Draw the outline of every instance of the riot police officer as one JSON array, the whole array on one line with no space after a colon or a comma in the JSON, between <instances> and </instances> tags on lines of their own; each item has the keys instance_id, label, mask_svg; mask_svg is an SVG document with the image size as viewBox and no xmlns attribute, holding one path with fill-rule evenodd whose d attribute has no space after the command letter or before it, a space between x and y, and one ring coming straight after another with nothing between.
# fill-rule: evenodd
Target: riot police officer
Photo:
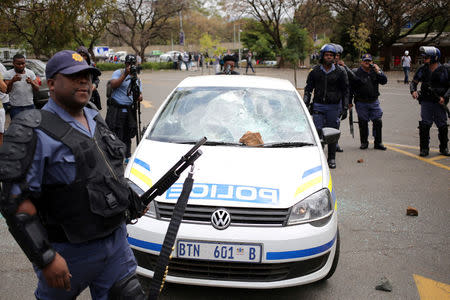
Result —
<instances>
[{"instance_id":1,"label":"riot police officer","mask_svg":"<svg viewBox=\"0 0 450 300\"><path fill-rule=\"evenodd\" d=\"M340 68L345 72L347 73L348 81L350 82L354 77L354 75L352 71L347 67L342 59L343 48L341 45L332 43L336 50L336 54L335 61L336 67ZM342 108L340 115L340 120L345 120L347 117L348 113L349 103L348 104L349 98L345 97L341 100ZM336 146L336 152L343 152L343 150L338 143ZM339 128L340 126L340 121L339 123Z\"/></svg>"},{"instance_id":2,"label":"riot police officer","mask_svg":"<svg viewBox=\"0 0 450 300\"><path fill-rule=\"evenodd\" d=\"M442 155L449 156L448 143L448 131L447 118L445 108L449 101L450 91L450 70L447 66L439 64L440 52L438 48L430 46L424 46L420 48L421 55L424 57L424 63L416 72L410 86L410 91L414 99L418 99L421 109L421 121L419 121L420 151L420 156L424 157L429 155L429 141L430 129L434 121L438 128L439 150ZM422 82L420 92L417 92L418 82Z\"/></svg>"},{"instance_id":3,"label":"riot police officer","mask_svg":"<svg viewBox=\"0 0 450 300\"><path fill-rule=\"evenodd\" d=\"M342 109L342 103L348 103L349 90L347 73L343 69L336 67L334 62L337 52L334 46L330 44L325 44L320 51L319 65L315 66L312 71L308 74L307 80L305 88L304 101L312 113L313 121L320 136L323 127L328 127L339 128L340 116ZM332 144L328 144L328 166L333 169L336 168L336 143ZM314 96L311 102L311 95L314 90Z\"/></svg>"},{"instance_id":4,"label":"riot police officer","mask_svg":"<svg viewBox=\"0 0 450 300\"><path fill-rule=\"evenodd\" d=\"M358 116L358 120L360 133L360 140L361 142L360 149L368 149L368 137L369 133L368 122L372 121L373 125L374 139L374 149L382 150L386 150L386 148L382 143L382 117L383 113L378 98L379 94L379 84L383 85L387 83L387 78L378 65L374 64L370 54L364 54L362 57L361 66L352 70L355 75L355 80L352 80L351 91L351 99L354 98L355 105Z\"/></svg>"},{"instance_id":5,"label":"riot police officer","mask_svg":"<svg viewBox=\"0 0 450 300\"><path fill-rule=\"evenodd\" d=\"M91 96L93 75L100 75L100 71L87 63L77 52L66 50L57 53L47 62L46 75L50 92L50 100L41 110L27 110L17 115L10 125L5 135L5 143L0 149L0 180L2 184L0 203L1 211L6 220L9 230L32 264L39 281L35 293L36 299L74 299L88 286L93 299L120 299L124 295L128 295L133 299L143 299L144 295L135 274L136 262L127 240L126 222L127 216L136 212L131 209L137 198L129 188L123 176L124 145L108 128L96 110L85 107Z\"/></svg>"}]
</instances>

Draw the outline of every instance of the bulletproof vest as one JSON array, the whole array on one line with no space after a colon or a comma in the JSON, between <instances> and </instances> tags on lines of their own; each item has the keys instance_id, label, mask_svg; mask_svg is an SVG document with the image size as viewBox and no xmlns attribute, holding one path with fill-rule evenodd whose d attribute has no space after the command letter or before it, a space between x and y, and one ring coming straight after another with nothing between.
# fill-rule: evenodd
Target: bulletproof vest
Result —
<instances>
[{"instance_id":1,"label":"bulletproof vest","mask_svg":"<svg viewBox=\"0 0 450 300\"><path fill-rule=\"evenodd\" d=\"M420 81L422 81L421 90L418 101L438 102L440 96L444 96L446 92L449 87L449 77L448 70L445 65L439 65L432 73L431 71L428 64L420 67L417 72Z\"/></svg>"},{"instance_id":2,"label":"bulletproof vest","mask_svg":"<svg viewBox=\"0 0 450 300\"><path fill-rule=\"evenodd\" d=\"M354 72L357 79L353 87L354 92L355 96L355 101L368 102L376 101L379 95L378 81L375 72L371 70L369 73L366 72L360 68L359 68Z\"/></svg>"},{"instance_id":3,"label":"bulletproof vest","mask_svg":"<svg viewBox=\"0 0 450 300\"><path fill-rule=\"evenodd\" d=\"M129 205L130 192L123 176L123 162L125 145L110 131L99 114L95 117L96 127L94 137L91 138L72 127L55 114L42 110L42 120L38 128L51 137L61 142L70 149L75 158L76 176L73 182L69 184L43 184L40 198L32 199L38 210L42 221L48 232L50 241L57 242L68 241L72 243L79 243L107 236L125 221L125 212Z\"/></svg>"},{"instance_id":4,"label":"bulletproof vest","mask_svg":"<svg viewBox=\"0 0 450 300\"><path fill-rule=\"evenodd\" d=\"M343 86L345 83L343 78L344 74L340 68L337 68L333 71L327 74L321 70L319 65L314 68L312 72L313 79L315 83L314 91L314 95L313 102L315 103L332 104L336 104L340 102L343 97Z\"/></svg>"}]
</instances>

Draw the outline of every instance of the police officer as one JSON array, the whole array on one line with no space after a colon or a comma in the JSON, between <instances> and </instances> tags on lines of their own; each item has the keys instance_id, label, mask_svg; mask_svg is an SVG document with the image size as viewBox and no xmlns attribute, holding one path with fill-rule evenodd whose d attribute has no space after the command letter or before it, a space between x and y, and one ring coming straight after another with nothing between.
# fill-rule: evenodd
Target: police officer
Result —
<instances>
[{"instance_id":1,"label":"police officer","mask_svg":"<svg viewBox=\"0 0 450 300\"><path fill-rule=\"evenodd\" d=\"M125 69L117 70L113 73L110 83L112 90L111 99L109 99L108 104L107 113L105 121L114 133L118 136L121 141L125 143L126 147L125 158L126 156L126 163L131 155L131 140L137 133L137 127L136 112L133 106L134 102L132 93L128 93L128 89L132 81L132 77L136 76L137 69L136 65L137 61L135 55L128 54L125 58ZM138 102L142 101L142 86L140 80L137 78L137 83L139 87L140 94L137 100Z\"/></svg>"},{"instance_id":2,"label":"police officer","mask_svg":"<svg viewBox=\"0 0 450 300\"><path fill-rule=\"evenodd\" d=\"M236 58L235 56L230 54L226 54L223 58L224 63L223 68L224 69L220 72L216 73L216 75L240 75L240 73L236 71L235 70L236 62Z\"/></svg>"},{"instance_id":3,"label":"police officer","mask_svg":"<svg viewBox=\"0 0 450 300\"><path fill-rule=\"evenodd\" d=\"M31 262L39 281L35 293L36 299L74 299L88 286L93 299L122 299L123 295L129 295L133 299L143 299L144 295L135 274L136 262L127 240L126 218L135 199L123 176L124 144L114 136L96 110L85 107L91 96L93 75L100 75L100 70L88 65L77 52L65 50L55 54L47 63L46 73L50 94L49 102L40 110L26 110L15 117L5 135L5 143L0 149L0 180L3 186L0 201L0 207L10 232Z\"/></svg>"},{"instance_id":4,"label":"police officer","mask_svg":"<svg viewBox=\"0 0 450 300\"><path fill-rule=\"evenodd\" d=\"M420 156L429 156L429 135L431 126L434 122L438 128L439 150L442 155L449 156L448 143L448 128L445 107L449 101L450 91L450 67L439 64L440 52L438 48L430 46L419 47L421 54L424 58L424 63L416 72L410 86L410 91L414 99L418 99L421 109L421 121L419 121L420 151ZM422 82L420 92L417 92L418 82Z\"/></svg>"},{"instance_id":5,"label":"police officer","mask_svg":"<svg viewBox=\"0 0 450 300\"><path fill-rule=\"evenodd\" d=\"M319 65L315 66L312 71L308 74L305 90L304 99L305 104L309 107L312 112L313 121L320 135L323 127L328 127L339 128L340 119L340 115L342 111L342 103L348 103L349 90L347 74L341 68L337 68L334 62L337 52L334 46L330 44L325 44L320 51ZM336 168L336 143L332 144L328 144L328 166L333 169ZM311 94L314 90L314 97L311 102Z\"/></svg>"},{"instance_id":6,"label":"police officer","mask_svg":"<svg viewBox=\"0 0 450 300\"><path fill-rule=\"evenodd\" d=\"M387 83L387 78L378 65L373 63L372 56L369 54L364 54L359 68L352 69L355 76L355 80L352 80L351 93L354 100L357 113L360 133L360 138L361 144L360 149L368 149L368 137L369 133L368 122L373 121L374 143L374 149L382 150L386 150L386 148L382 143L382 117L383 113L378 98L379 94L379 84L383 85Z\"/></svg>"},{"instance_id":7,"label":"police officer","mask_svg":"<svg viewBox=\"0 0 450 300\"><path fill-rule=\"evenodd\" d=\"M342 59L343 48L341 45L332 43L336 50L335 64L337 68L341 68L342 70L343 71L347 73L348 81L350 82L353 77L354 79L354 75L353 73L345 64ZM348 112L349 101L348 97L345 97L345 98L341 100L342 108L341 112L340 113L340 118L341 120L345 120L347 118ZM343 149L337 143L336 148L336 152L343 152ZM337 128L338 130L340 126L340 121Z\"/></svg>"}]
</instances>

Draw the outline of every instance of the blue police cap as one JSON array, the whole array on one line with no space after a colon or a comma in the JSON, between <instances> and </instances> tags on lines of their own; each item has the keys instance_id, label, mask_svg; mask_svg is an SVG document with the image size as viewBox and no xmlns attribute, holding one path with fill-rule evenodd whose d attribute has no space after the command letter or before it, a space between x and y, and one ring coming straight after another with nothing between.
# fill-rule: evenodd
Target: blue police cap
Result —
<instances>
[{"instance_id":1,"label":"blue police cap","mask_svg":"<svg viewBox=\"0 0 450 300\"><path fill-rule=\"evenodd\" d=\"M362 61L371 61L373 60L371 55L367 53L362 56Z\"/></svg>"},{"instance_id":2,"label":"blue police cap","mask_svg":"<svg viewBox=\"0 0 450 300\"><path fill-rule=\"evenodd\" d=\"M70 50L62 50L64 51L57 52L47 63L45 71L47 79L52 78L55 74L60 73L66 75L74 74L85 70L89 70L95 75L100 76L101 74L100 70L94 67L87 64L87 63L80 54L74 51Z\"/></svg>"}]
</instances>

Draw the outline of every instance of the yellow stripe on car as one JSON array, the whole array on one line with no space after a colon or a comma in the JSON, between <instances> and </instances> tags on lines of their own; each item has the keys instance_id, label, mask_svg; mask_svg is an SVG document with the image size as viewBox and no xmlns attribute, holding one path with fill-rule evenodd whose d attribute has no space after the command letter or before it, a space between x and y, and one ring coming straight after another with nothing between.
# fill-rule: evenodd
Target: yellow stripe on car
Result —
<instances>
[{"instance_id":1,"label":"yellow stripe on car","mask_svg":"<svg viewBox=\"0 0 450 300\"><path fill-rule=\"evenodd\" d=\"M306 182L299 186L296 191L294 197L305 191L310 188L322 182L322 176L319 176Z\"/></svg>"},{"instance_id":2,"label":"yellow stripe on car","mask_svg":"<svg viewBox=\"0 0 450 300\"><path fill-rule=\"evenodd\" d=\"M149 186L150 188L152 185L152 180L144 174L135 168L132 168L131 171L132 174L138 178L143 182Z\"/></svg>"}]
</instances>

